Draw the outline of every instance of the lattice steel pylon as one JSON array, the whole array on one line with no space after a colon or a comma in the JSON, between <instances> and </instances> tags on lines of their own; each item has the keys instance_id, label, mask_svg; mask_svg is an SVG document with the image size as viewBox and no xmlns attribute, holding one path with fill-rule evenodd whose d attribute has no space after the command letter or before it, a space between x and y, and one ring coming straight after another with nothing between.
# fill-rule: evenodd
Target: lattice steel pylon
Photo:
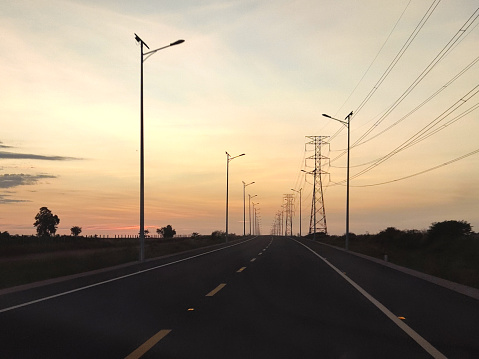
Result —
<instances>
[{"instance_id":1,"label":"lattice steel pylon","mask_svg":"<svg viewBox=\"0 0 479 359\"><path fill-rule=\"evenodd\" d=\"M326 174L328 173L322 170L322 162L328 158L322 155L322 146L329 143L325 140L330 136L307 136L305 137L311 141L306 142L306 151L308 146L314 146L314 155L306 158L306 165L308 164L308 160L314 160L314 170L306 173L313 175L313 186L312 201L309 234L316 236L316 233L322 233L327 234L326 211L325 212L322 182L322 175Z\"/></svg>"},{"instance_id":2,"label":"lattice steel pylon","mask_svg":"<svg viewBox=\"0 0 479 359\"><path fill-rule=\"evenodd\" d=\"M294 195L292 194L284 194L284 201L286 218L285 219L285 236L291 236L293 235L292 226L293 221L294 203Z\"/></svg>"}]
</instances>

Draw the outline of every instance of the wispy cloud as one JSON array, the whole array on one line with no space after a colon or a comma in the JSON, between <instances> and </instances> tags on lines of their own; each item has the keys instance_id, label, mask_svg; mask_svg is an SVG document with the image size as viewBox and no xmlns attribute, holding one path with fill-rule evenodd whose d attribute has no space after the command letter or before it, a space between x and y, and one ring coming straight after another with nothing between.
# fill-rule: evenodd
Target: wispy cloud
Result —
<instances>
[{"instance_id":1,"label":"wispy cloud","mask_svg":"<svg viewBox=\"0 0 479 359\"><path fill-rule=\"evenodd\" d=\"M47 156L43 155L27 154L10 152L4 151L0 151L0 159L28 159L41 160L60 161L81 160L81 158L70 157L58 156Z\"/></svg>"},{"instance_id":2,"label":"wispy cloud","mask_svg":"<svg viewBox=\"0 0 479 359\"><path fill-rule=\"evenodd\" d=\"M43 179L53 178L57 178L56 176L43 174L39 175L17 174L5 174L0 177L0 188L11 188L24 185L34 185L39 181ZM12 202L12 200L4 199L8 202L2 202L7 203ZM2 195L5 197L8 195ZM19 201L22 202L24 201Z\"/></svg>"},{"instance_id":3,"label":"wispy cloud","mask_svg":"<svg viewBox=\"0 0 479 359\"><path fill-rule=\"evenodd\" d=\"M0 204L18 203L27 202L31 202L27 200L22 200L7 198L12 196L8 194L0 194Z\"/></svg>"},{"instance_id":4,"label":"wispy cloud","mask_svg":"<svg viewBox=\"0 0 479 359\"><path fill-rule=\"evenodd\" d=\"M12 148L12 146L3 145L3 143L4 142L0 141L0 148Z\"/></svg>"}]
</instances>

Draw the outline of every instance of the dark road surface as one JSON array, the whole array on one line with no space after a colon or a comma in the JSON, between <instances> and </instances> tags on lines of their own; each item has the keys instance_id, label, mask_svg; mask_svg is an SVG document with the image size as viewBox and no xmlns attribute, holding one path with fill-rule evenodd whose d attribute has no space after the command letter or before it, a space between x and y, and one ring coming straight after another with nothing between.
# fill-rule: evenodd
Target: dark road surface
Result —
<instances>
[{"instance_id":1,"label":"dark road surface","mask_svg":"<svg viewBox=\"0 0 479 359\"><path fill-rule=\"evenodd\" d=\"M116 270L0 296L0 358L301 358L479 358L479 304L477 300L369 261L310 241L264 236L252 240L161 259Z\"/></svg>"}]
</instances>

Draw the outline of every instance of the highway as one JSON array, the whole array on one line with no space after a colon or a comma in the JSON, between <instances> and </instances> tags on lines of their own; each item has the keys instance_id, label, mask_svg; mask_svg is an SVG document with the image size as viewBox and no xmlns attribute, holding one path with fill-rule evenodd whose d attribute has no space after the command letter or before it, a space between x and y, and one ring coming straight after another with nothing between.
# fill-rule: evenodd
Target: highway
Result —
<instances>
[{"instance_id":1,"label":"highway","mask_svg":"<svg viewBox=\"0 0 479 359\"><path fill-rule=\"evenodd\" d=\"M180 254L52 284L0 295L0 358L323 358L479 358L479 304L477 300L362 258L306 240L298 240L281 237L262 236L253 239Z\"/></svg>"}]
</instances>

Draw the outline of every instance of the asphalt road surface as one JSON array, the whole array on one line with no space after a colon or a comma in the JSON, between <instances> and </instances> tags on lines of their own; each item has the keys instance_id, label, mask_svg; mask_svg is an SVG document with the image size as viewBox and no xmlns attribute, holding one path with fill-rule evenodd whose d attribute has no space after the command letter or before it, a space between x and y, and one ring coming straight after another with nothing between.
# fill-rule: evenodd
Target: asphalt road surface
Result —
<instances>
[{"instance_id":1,"label":"asphalt road surface","mask_svg":"<svg viewBox=\"0 0 479 359\"><path fill-rule=\"evenodd\" d=\"M7 294L0 295L0 358L357 358L479 358L479 304L477 300L364 259L305 240L299 241L281 237L262 236L251 240L182 254L85 277Z\"/></svg>"}]
</instances>

